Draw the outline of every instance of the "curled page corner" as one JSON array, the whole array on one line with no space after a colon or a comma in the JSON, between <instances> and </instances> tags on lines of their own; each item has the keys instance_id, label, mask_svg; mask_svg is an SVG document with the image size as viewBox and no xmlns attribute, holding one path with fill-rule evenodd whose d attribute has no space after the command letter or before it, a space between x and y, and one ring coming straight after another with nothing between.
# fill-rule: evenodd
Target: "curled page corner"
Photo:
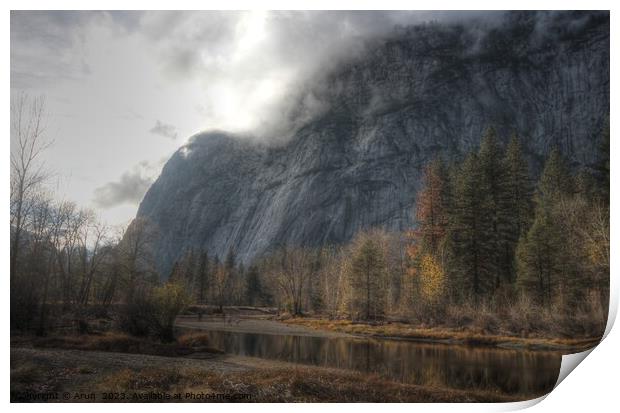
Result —
<instances>
[{"instance_id":1,"label":"curled page corner","mask_svg":"<svg viewBox=\"0 0 620 413\"><path fill-rule=\"evenodd\" d=\"M561 366L558 378L554 387L554 389L584 360L597 346L592 347L592 348L582 352L572 354L564 355L563 354L562 359Z\"/></svg>"},{"instance_id":2,"label":"curled page corner","mask_svg":"<svg viewBox=\"0 0 620 413\"><path fill-rule=\"evenodd\" d=\"M597 346L592 347L592 348L582 352L572 354L564 355L562 357L561 365L557 381L550 393L545 394L540 397L533 399L522 401L502 404L500 408L495 411L513 411L527 409L541 402L578 366Z\"/></svg>"},{"instance_id":3,"label":"curled page corner","mask_svg":"<svg viewBox=\"0 0 620 413\"><path fill-rule=\"evenodd\" d=\"M557 381L553 389L548 393L537 398L523 401L501 404L497 411L510 411L523 410L534 406L541 402L574 370L597 346L592 347L592 348L582 352L572 354L564 355L562 357L561 365Z\"/></svg>"}]
</instances>

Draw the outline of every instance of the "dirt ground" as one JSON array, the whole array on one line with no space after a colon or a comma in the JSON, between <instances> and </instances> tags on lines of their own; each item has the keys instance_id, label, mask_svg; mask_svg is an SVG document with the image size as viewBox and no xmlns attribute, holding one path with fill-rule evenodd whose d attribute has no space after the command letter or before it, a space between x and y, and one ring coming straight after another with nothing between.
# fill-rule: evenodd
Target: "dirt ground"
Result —
<instances>
[{"instance_id":1,"label":"dirt ground","mask_svg":"<svg viewBox=\"0 0 620 413\"><path fill-rule=\"evenodd\" d=\"M216 373L226 373L247 371L251 368L228 360L224 357L212 356L215 358L206 360L175 357L168 357L108 352L53 349L11 348L11 401L39 401L28 399L47 393L69 392L72 396L72 400L49 400L53 401L83 401L73 399L73 395L77 393L86 394L97 393L97 400L83 400L87 401L101 401L101 394L105 392L115 392L114 388L106 388L99 383L102 379L119 371L140 369L184 371L190 369L201 369Z\"/></svg>"}]
</instances>

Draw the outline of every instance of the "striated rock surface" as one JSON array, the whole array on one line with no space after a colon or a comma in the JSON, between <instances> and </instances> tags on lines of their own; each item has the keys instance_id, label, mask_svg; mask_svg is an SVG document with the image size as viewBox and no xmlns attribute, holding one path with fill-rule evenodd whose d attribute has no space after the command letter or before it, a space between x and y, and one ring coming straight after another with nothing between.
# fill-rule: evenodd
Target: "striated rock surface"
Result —
<instances>
[{"instance_id":1,"label":"striated rock surface","mask_svg":"<svg viewBox=\"0 0 620 413\"><path fill-rule=\"evenodd\" d=\"M145 195L137 215L148 219L159 231L155 254L161 274L167 274L173 263L187 248L204 249L222 258L231 247L246 264L278 244L315 245L348 241L360 229L379 225L391 230L401 230L412 226L414 205L423 166L438 153L452 160L477 147L485 127L493 124L505 141L514 130L521 136L533 170L537 170L548 151L556 145L573 163L587 166L596 161L599 135L609 111L609 18L607 13L563 13L551 14L511 13L499 25L431 24L399 29L388 39L371 41L364 56L345 63L324 78L313 93L327 108L300 128L288 142L272 146L218 132L196 135L167 162L160 176Z\"/></svg>"}]
</instances>

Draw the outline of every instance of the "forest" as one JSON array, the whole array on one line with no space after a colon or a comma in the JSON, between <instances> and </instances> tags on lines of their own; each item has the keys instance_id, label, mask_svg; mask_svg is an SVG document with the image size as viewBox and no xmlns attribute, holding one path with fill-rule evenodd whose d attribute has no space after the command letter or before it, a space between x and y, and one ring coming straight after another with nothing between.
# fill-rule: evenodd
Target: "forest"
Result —
<instances>
[{"instance_id":1,"label":"forest","mask_svg":"<svg viewBox=\"0 0 620 413\"><path fill-rule=\"evenodd\" d=\"M600 142L599 164L576 168L556 149L551 150L540 173L533 172L522 146L522 139L514 134L505 145L491 126L483 135L479 148L457 160L436 158L424 166L424 178L415 200L415 225L401 233L389 233L379 228L366 229L346 245L327 245L317 248L283 244L247 267L238 261L232 249L223 258L198 248L188 250L175 263L170 274L158 274L150 245L160 234L145 220L137 217L125 229L112 228L98 221L95 211L78 208L74 202L57 200L41 157L51 142L45 140L43 99L24 99L12 104L12 135L16 137L11 152L11 243L10 258L11 330L32 332L44 336L54 329L68 326L86 333L94 322L106 323L135 336L154 336L164 341L174 340L174 319L182 312L224 314L228 306L274 307L280 317L313 317L373 324L394 321L429 327L473 328L484 333L550 337L601 336L606 322L609 291L609 125L596 133Z\"/></svg>"}]
</instances>

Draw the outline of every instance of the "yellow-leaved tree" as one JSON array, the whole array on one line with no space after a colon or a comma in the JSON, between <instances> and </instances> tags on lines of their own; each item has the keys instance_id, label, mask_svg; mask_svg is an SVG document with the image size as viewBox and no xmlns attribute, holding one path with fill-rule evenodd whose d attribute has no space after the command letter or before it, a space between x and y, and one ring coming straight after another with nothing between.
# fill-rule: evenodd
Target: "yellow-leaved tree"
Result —
<instances>
[{"instance_id":1,"label":"yellow-leaved tree","mask_svg":"<svg viewBox=\"0 0 620 413\"><path fill-rule=\"evenodd\" d=\"M436 304L443 296L445 285L445 274L441 266L431 254L424 254L420 262L420 268L419 273L421 294L428 303Z\"/></svg>"}]
</instances>

